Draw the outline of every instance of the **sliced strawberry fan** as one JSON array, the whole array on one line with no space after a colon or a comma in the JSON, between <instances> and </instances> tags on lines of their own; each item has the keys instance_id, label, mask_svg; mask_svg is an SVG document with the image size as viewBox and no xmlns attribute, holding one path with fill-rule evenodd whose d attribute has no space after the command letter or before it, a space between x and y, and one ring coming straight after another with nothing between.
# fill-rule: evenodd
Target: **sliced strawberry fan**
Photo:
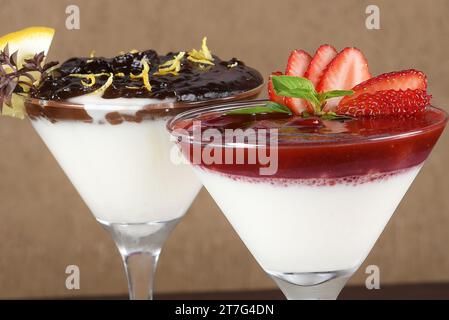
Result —
<instances>
[{"instance_id":1,"label":"sliced strawberry fan","mask_svg":"<svg viewBox=\"0 0 449 320\"><path fill-rule=\"evenodd\" d=\"M427 94L427 79L424 73L413 69L387 73L371 78L366 58L358 48L346 48L338 53L331 45L322 45L317 50L313 58L307 52L298 49L291 52L285 74L291 76L303 77L309 79L315 87L316 91L320 93L336 90L353 90L354 94L343 97L331 98L326 101L322 109L323 113L332 112L342 115L357 117L368 117L406 115L412 115L423 112L430 103L431 95ZM295 114L300 115L304 112L315 112L308 101L303 99L279 96L275 93L270 75L268 90L270 100L288 106ZM283 75L280 71L272 75Z\"/></svg>"},{"instance_id":2,"label":"sliced strawberry fan","mask_svg":"<svg viewBox=\"0 0 449 320\"><path fill-rule=\"evenodd\" d=\"M299 49L293 50L290 54L287 65L285 75L308 78L313 84L318 92L334 90L347 90L370 77L366 60L362 53L357 48L346 48L342 52L338 53L336 49L330 45L324 44L318 48L313 58L305 51ZM283 104L290 108L295 114L299 115L305 112L314 112L313 108L306 100L298 98L277 96L272 85L271 76L268 83L268 92L270 100ZM338 103L341 98L335 98L329 100L326 107L328 111L334 111ZM272 75L283 75L279 71Z\"/></svg>"}]
</instances>

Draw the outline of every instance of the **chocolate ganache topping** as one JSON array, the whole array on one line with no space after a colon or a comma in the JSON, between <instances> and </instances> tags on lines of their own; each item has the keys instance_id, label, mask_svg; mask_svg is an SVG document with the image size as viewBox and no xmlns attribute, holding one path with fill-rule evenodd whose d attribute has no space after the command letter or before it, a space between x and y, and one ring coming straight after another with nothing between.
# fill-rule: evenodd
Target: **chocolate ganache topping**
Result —
<instances>
[{"instance_id":1,"label":"chocolate ganache topping","mask_svg":"<svg viewBox=\"0 0 449 320\"><path fill-rule=\"evenodd\" d=\"M129 98L153 98L158 99L173 98L178 102L195 102L229 97L258 87L264 82L260 73L256 70L247 66L236 58L226 61L216 56L211 56L213 63L202 63L193 59L189 59L189 55L182 52L171 52L165 55L160 55L154 50L133 51L119 55L113 58L93 57L71 58L49 73L30 94L33 98L49 100L64 100L101 90L103 99L111 99L120 97ZM173 65L173 61L178 63L178 70L173 68L169 71L161 72L161 67ZM145 72L149 83L145 83Z\"/></svg>"}]
</instances>

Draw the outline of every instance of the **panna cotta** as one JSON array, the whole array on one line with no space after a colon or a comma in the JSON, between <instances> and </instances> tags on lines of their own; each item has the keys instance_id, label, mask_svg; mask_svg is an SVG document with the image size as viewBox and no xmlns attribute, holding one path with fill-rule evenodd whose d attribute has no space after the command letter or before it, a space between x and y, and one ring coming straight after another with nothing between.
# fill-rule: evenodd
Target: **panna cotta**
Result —
<instances>
[{"instance_id":1,"label":"panna cotta","mask_svg":"<svg viewBox=\"0 0 449 320\"><path fill-rule=\"evenodd\" d=\"M182 114L170 123L172 134L176 135L183 153L192 162L201 181L260 265L271 274L330 272L356 269L365 259L420 169L446 124L446 113L430 106L424 113L412 117L372 119L362 118L348 118L344 120L324 120L317 117L302 118L286 113L251 113L264 105L260 101L245 104ZM252 149L271 149L272 161L277 161L274 174L262 175L260 169L270 165L261 163L261 154L256 153L256 161L250 163L249 156ZM247 143L261 131L268 136L274 128L276 135L276 145L261 146L259 142ZM222 133L223 140L210 140L210 131ZM221 156L214 161L204 160L212 151ZM244 150L245 161L237 163L236 159L238 152ZM236 130L234 137L226 136L227 130Z\"/></svg>"},{"instance_id":2,"label":"panna cotta","mask_svg":"<svg viewBox=\"0 0 449 320\"><path fill-rule=\"evenodd\" d=\"M173 144L166 129L166 120L182 111L207 103L212 100L232 100L256 95L263 80L259 73L235 58L225 62L216 56L204 57L198 62L198 56L181 52L159 55L153 50L128 52L112 58L93 57L69 59L43 78L38 86L29 94L33 97L26 102L27 113L34 127L57 160L97 219L105 223L143 223L178 219L185 213L201 187L200 183L188 165L172 163L171 155Z\"/></svg>"},{"instance_id":3,"label":"panna cotta","mask_svg":"<svg viewBox=\"0 0 449 320\"><path fill-rule=\"evenodd\" d=\"M32 121L33 126L41 137L97 219L109 223L144 223L150 221L165 221L181 218L202 186L188 165L174 165L170 159L171 143L165 126L168 116L159 115L141 123L126 121L116 126L106 121L100 121L103 111L128 112L142 104L152 103L151 99L128 99L124 101L105 100L100 97L95 101L90 97L83 96L70 99L70 102L82 104L89 116L97 120L90 123L79 121L62 121L52 122L45 118L38 118Z\"/></svg>"}]
</instances>

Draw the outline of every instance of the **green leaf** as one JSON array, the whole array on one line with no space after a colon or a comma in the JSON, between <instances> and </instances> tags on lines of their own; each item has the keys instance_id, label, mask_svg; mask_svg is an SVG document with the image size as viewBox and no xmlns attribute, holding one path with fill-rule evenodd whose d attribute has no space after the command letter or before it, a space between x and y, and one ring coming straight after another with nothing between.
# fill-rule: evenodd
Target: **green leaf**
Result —
<instances>
[{"instance_id":1,"label":"green leaf","mask_svg":"<svg viewBox=\"0 0 449 320\"><path fill-rule=\"evenodd\" d=\"M285 113L290 115L292 114L291 110L287 107L283 105L273 102L269 101L271 102L268 102L264 105L252 107L235 109L225 113L229 115L247 114L251 114L272 113Z\"/></svg>"},{"instance_id":2,"label":"green leaf","mask_svg":"<svg viewBox=\"0 0 449 320\"><path fill-rule=\"evenodd\" d=\"M289 76L281 75L283 76L272 76L272 81L275 92L279 95L282 96L304 99L310 101L314 107L315 110L319 110L322 103L319 98L319 94L317 93L313 84L310 80L301 77Z\"/></svg>"},{"instance_id":3,"label":"green leaf","mask_svg":"<svg viewBox=\"0 0 449 320\"><path fill-rule=\"evenodd\" d=\"M328 112L320 115L321 119L326 120L348 120L353 119L353 118L349 116L336 114L335 112Z\"/></svg>"},{"instance_id":4,"label":"green leaf","mask_svg":"<svg viewBox=\"0 0 449 320\"><path fill-rule=\"evenodd\" d=\"M277 94L281 95L280 91L287 92L291 90L304 90L311 93L316 93L313 83L309 80L305 78L292 76L280 75L282 76L272 76L272 80L274 89Z\"/></svg>"},{"instance_id":5,"label":"green leaf","mask_svg":"<svg viewBox=\"0 0 449 320\"><path fill-rule=\"evenodd\" d=\"M354 91L352 90L331 90L333 91L328 91L320 94L320 100L324 101L325 100L332 98L346 96L350 96L354 94Z\"/></svg>"},{"instance_id":6,"label":"green leaf","mask_svg":"<svg viewBox=\"0 0 449 320\"><path fill-rule=\"evenodd\" d=\"M292 113L290 109L286 106L275 102L270 101L265 104L265 107L269 108L274 111L271 112L278 112L291 114Z\"/></svg>"},{"instance_id":7,"label":"green leaf","mask_svg":"<svg viewBox=\"0 0 449 320\"><path fill-rule=\"evenodd\" d=\"M315 95L311 92L307 90L301 89L279 89L276 93L281 96L291 97L298 98L307 99Z\"/></svg>"}]
</instances>

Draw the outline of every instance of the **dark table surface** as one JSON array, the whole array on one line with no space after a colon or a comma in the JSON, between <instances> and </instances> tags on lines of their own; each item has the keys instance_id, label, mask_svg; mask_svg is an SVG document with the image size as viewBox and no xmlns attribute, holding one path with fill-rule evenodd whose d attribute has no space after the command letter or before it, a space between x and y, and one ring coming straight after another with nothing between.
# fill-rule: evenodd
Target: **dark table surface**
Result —
<instances>
[{"instance_id":1,"label":"dark table surface","mask_svg":"<svg viewBox=\"0 0 449 320\"><path fill-rule=\"evenodd\" d=\"M348 286L344 288L338 299L346 300L357 299L422 299L449 299L449 283L430 283L428 284L413 284L385 285L377 290L369 290L362 286ZM276 300L285 299L280 290L259 290L257 291L216 292L190 293L155 294L155 299L166 300L166 299L187 300Z\"/></svg>"}]
</instances>

